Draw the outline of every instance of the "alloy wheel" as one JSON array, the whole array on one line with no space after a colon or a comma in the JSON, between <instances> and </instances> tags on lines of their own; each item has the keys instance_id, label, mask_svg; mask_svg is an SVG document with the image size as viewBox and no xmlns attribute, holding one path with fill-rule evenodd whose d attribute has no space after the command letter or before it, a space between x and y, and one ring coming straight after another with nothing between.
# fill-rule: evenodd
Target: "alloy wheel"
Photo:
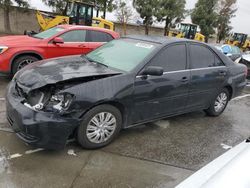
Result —
<instances>
[{"instance_id":1,"label":"alloy wheel","mask_svg":"<svg viewBox=\"0 0 250 188\"><path fill-rule=\"evenodd\" d=\"M220 93L216 99L214 106L214 108L216 112L220 112L223 111L227 103L228 99L227 94L223 92L221 93Z\"/></svg>"},{"instance_id":2,"label":"alloy wheel","mask_svg":"<svg viewBox=\"0 0 250 188\"><path fill-rule=\"evenodd\" d=\"M26 59L22 61L18 64L18 65L17 69L18 71L27 65L32 63L35 61L31 59Z\"/></svg>"}]
</instances>

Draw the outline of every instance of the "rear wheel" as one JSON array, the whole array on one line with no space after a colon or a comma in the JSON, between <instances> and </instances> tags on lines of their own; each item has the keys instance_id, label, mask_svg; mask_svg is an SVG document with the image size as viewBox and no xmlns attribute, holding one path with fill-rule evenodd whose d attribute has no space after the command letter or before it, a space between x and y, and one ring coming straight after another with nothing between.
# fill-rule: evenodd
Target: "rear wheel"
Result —
<instances>
[{"instance_id":1,"label":"rear wheel","mask_svg":"<svg viewBox=\"0 0 250 188\"><path fill-rule=\"evenodd\" d=\"M119 134L122 124L122 117L120 111L116 108L110 105L101 105L92 109L88 112L85 114L84 119L77 132L77 139L80 144L83 148L92 149L99 148L107 145L114 140L115 137Z\"/></svg>"},{"instance_id":2,"label":"rear wheel","mask_svg":"<svg viewBox=\"0 0 250 188\"><path fill-rule=\"evenodd\" d=\"M224 88L224 89L220 91L213 101L208 109L204 111L210 116L217 116L221 115L224 111L229 101L229 97L230 97L228 89Z\"/></svg>"},{"instance_id":3,"label":"rear wheel","mask_svg":"<svg viewBox=\"0 0 250 188\"><path fill-rule=\"evenodd\" d=\"M39 59L33 56L27 55L23 55L25 56L18 57L18 58L14 60L12 69L12 73L13 75L21 69L27 65L39 60Z\"/></svg>"}]
</instances>

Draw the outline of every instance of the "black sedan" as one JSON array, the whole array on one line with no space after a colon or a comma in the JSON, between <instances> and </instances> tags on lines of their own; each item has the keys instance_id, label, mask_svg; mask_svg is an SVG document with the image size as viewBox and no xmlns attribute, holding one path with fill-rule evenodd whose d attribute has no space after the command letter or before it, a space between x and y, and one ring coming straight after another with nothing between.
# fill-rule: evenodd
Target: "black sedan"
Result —
<instances>
[{"instance_id":1,"label":"black sedan","mask_svg":"<svg viewBox=\"0 0 250 188\"><path fill-rule=\"evenodd\" d=\"M217 116L222 113L231 99L239 95L246 84L246 66L234 63L216 49L205 44L184 39L137 36L132 36L112 41L99 48L85 56L72 56L41 61L27 66L16 74L8 87L6 99L8 121L18 136L28 144L49 149L56 149L63 148L69 136L75 136L80 145L86 148L98 148L109 144L118 134L121 129L152 121L193 111L204 110L209 116Z\"/></svg>"}]
</instances>

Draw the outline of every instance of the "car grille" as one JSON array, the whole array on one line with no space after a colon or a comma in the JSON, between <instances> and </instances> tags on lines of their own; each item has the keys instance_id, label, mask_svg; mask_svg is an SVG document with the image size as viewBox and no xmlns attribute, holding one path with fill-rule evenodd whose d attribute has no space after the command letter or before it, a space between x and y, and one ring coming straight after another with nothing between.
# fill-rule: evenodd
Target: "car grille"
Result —
<instances>
[{"instance_id":1,"label":"car grille","mask_svg":"<svg viewBox=\"0 0 250 188\"><path fill-rule=\"evenodd\" d=\"M17 133L16 133L20 138L24 140L24 141L29 143L36 142L40 139L36 137L23 132L19 132Z\"/></svg>"},{"instance_id":2,"label":"car grille","mask_svg":"<svg viewBox=\"0 0 250 188\"><path fill-rule=\"evenodd\" d=\"M7 115L7 120L11 127L12 125L13 127L14 122L9 115L8 117Z\"/></svg>"}]
</instances>

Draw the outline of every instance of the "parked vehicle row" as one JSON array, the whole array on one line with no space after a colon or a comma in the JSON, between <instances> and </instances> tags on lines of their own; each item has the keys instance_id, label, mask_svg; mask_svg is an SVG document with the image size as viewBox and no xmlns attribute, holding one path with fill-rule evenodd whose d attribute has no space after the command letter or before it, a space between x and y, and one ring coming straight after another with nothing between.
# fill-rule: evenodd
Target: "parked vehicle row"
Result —
<instances>
[{"instance_id":1,"label":"parked vehicle row","mask_svg":"<svg viewBox=\"0 0 250 188\"><path fill-rule=\"evenodd\" d=\"M235 63L215 48L202 43L183 39L160 37L130 36L109 42L86 55L71 56L40 61L29 65L18 71L9 85L6 98L7 119L13 129L21 139L30 145L52 149L58 149L64 147L68 138L73 135L83 148L99 148L107 145L118 135L120 130L144 123L197 110L204 110L209 116L219 116L225 109L229 101L240 94L246 84L247 69L245 65Z\"/></svg>"},{"instance_id":2,"label":"parked vehicle row","mask_svg":"<svg viewBox=\"0 0 250 188\"><path fill-rule=\"evenodd\" d=\"M217 44L214 46L221 51L223 53L234 61L242 56L242 53L239 47L226 44L221 45Z\"/></svg>"},{"instance_id":3,"label":"parked vehicle row","mask_svg":"<svg viewBox=\"0 0 250 188\"><path fill-rule=\"evenodd\" d=\"M105 29L93 27L81 26L65 25L61 25L31 36L23 35L25 36L12 36L0 37L0 73L10 74L14 75L16 72L25 66L36 61L51 58L70 55L86 54L107 42L108 42L114 39L119 38L119 34L113 31Z\"/></svg>"}]
</instances>

